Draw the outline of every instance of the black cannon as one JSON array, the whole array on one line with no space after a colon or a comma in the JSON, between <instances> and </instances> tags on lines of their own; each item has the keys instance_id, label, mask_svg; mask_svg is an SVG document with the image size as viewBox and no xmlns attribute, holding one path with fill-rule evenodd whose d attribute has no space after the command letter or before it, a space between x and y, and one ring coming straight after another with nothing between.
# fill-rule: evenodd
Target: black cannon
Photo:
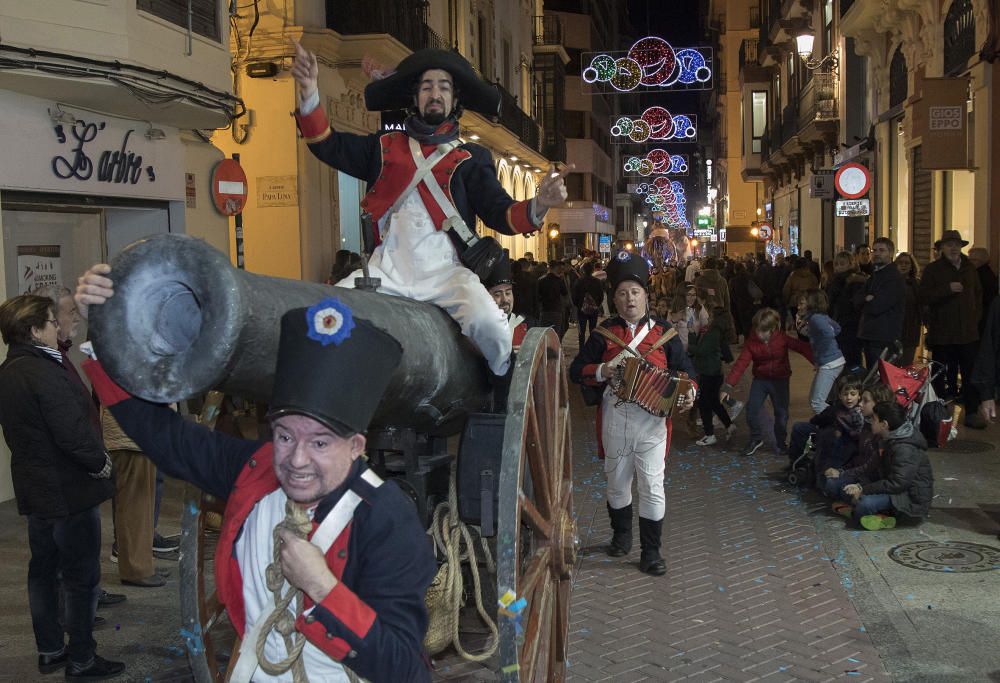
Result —
<instances>
[{"instance_id":1,"label":"black cannon","mask_svg":"<svg viewBox=\"0 0 1000 683\"><path fill-rule=\"evenodd\" d=\"M496 596L512 591L529 604L520 621L526 636L518 637L513 620L500 618L499 675L502 680L551 681L565 678L570 577L575 560L575 523L572 508L572 472L566 367L558 338L549 328L529 330L515 362L505 415L490 414L491 388L485 362L447 314L431 305L375 293L262 276L234 269L226 256L196 238L164 234L131 244L111 263L116 294L91 314L90 330L98 356L112 378L132 394L154 402L176 402L215 389L261 401L268 400L273 380L281 314L292 308L308 306L331 294L395 337L405 352L369 430L369 456L372 468L410 493L426 522L436 501L446 496L451 461L459 459L459 507L466 521L480 526L482 536L495 536ZM187 650L198 683L225 679L211 632L223 613L210 590L205 522L207 511L222 511L222 503L202 498L185 505L181 565L182 616L189 631L198 635ZM457 451L451 438L461 434Z\"/></svg>"}]
</instances>

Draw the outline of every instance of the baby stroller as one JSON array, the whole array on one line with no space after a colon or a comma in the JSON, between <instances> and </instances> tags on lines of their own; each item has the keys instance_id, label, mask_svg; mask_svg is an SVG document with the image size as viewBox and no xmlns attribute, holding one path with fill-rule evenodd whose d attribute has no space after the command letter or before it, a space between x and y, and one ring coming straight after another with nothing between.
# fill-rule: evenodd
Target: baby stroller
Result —
<instances>
[{"instance_id":1,"label":"baby stroller","mask_svg":"<svg viewBox=\"0 0 1000 683\"><path fill-rule=\"evenodd\" d=\"M915 365L903 369L880 360L879 367L879 374L881 382L892 389L898 403L907 409L907 419L924 435L929 447L940 447L956 437L958 432L954 415L945 402L938 398L932 384L934 380L945 369L942 364L931 361L924 366Z\"/></svg>"}]
</instances>

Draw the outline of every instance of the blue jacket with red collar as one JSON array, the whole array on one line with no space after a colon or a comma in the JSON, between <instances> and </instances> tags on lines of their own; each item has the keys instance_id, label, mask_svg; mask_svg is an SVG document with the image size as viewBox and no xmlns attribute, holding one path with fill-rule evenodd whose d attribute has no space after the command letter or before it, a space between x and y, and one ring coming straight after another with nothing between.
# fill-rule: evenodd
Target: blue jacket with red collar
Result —
<instances>
[{"instance_id":1,"label":"blue jacket with red collar","mask_svg":"<svg viewBox=\"0 0 1000 683\"><path fill-rule=\"evenodd\" d=\"M305 115L295 114L303 137L313 154L325 163L347 174L367 182L368 188L361 206L377 223L387 212L412 179L416 169L407 133L396 131L362 135L332 131L322 106ZM439 184L471 231L475 231L477 215L490 228L507 235L526 234L540 229L532 220L532 200L515 201L501 186L489 150L472 143L465 143L450 151L432 170L433 181ZM440 230L446 217L422 182L417 188L436 227ZM449 234L459 254L467 247L453 234ZM425 157L435 151L436 145L424 145L420 148Z\"/></svg>"},{"instance_id":2,"label":"blue jacket with red collar","mask_svg":"<svg viewBox=\"0 0 1000 683\"><path fill-rule=\"evenodd\" d=\"M313 532L347 490L355 491L363 501L355 510L353 519L326 553L327 564L339 582L307 619L300 615L295 626L312 644L368 681L430 681L430 676L421 652L428 623L424 597L437 569L434 555L411 501L396 486L388 483L375 489L360 477L367 465L357 460L344 484L322 500L315 511ZM131 438L166 474L192 483L211 495L227 501L215 562L215 576L218 595L240 637L244 635L246 624L242 576L234 550L248 515L260 500L279 487L272 463L272 443L237 439L186 420L170 409L132 397L114 383L97 362L87 361L83 365L99 398ZM306 595L305 609L314 606Z\"/></svg>"},{"instance_id":3,"label":"blue jacket with red collar","mask_svg":"<svg viewBox=\"0 0 1000 683\"><path fill-rule=\"evenodd\" d=\"M600 365L615 358L622 350L621 346L610 341L600 334L592 333L570 366L570 377L573 382L597 386L608 379L597 382L596 371ZM687 373L693 381L697 374L678 336L675 336L644 359L657 367ZM650 321L654 326L636 348L640 355L644 354L664 335L671 329L670 323L654 318L645 317L636 325L637 330ZM627 342L631 340L627 323L619 315L602 321L599 326L607 329L620 339Z\"/></svg>"}]
</instances>

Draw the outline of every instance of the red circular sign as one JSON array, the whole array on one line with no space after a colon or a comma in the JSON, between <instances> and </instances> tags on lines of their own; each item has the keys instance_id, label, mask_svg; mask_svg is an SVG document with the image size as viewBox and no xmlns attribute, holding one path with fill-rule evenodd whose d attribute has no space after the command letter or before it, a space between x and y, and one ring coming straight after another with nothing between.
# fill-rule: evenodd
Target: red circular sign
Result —
<instances>
[{"instance_id":1,"label":"red circular sign","mask_svg":"<svg viewBox=\"0 0 1000 683\"><path fill-rule=\"evenodd\" d=\"M771 239L773 233L770 225L766 223L763 223L758 226L758 233L761 240L767 241Z\"/></svg>"},{"instance_id":2,"label":"red circular sign","mask_svg":"<svg viewBox=\"0 0 1000 683\"><path fill-rule=\"evenodd\" d=\"M870 187L871 177L869 170L863 165L851 162L844 165L837 170L835 176L835 186L838 192L843 198L856 199L866 195Z\"/></svg>"},{"instance_id":3,"label":"red circular sign","mask_svg":"<svg viewBox=\"0 0 1000 683\"><path fill-rule=\"evenodd\" d=\"M217 210L224 215L231 216L240 213L246 204L247 196L247 177L239 163L232 159L224 159L217 164L213 170L211 178L211 186L213 201Z\"/></svg>"}]
</instances>

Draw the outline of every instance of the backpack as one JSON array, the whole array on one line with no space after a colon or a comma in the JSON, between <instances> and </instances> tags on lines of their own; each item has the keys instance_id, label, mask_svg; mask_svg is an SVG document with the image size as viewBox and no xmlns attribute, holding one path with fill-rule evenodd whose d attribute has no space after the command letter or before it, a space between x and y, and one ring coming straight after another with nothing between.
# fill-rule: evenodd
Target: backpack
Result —
<instances>
[{"instance_id":1,"label":"backpack","mask_svg":"<svg viewBox=\"0 0 1000 683\"><path fill-rule=\"evenodd\" d=\"M946 445L952 424L952 414L941 400L927 402L920 410L919 421L919 430L925 438L929 447L942 447Z\"/></svg>"},{"instance_id":2,"label":"backpack","mask_svg":"<svg viewBox=\"0 0 1000 683\"><path fill-rule=\"evenodd\" d=\"M580 312L584 315L592 315L599 312L600 308L590 293L585 293L585 294L581 303Z\"/></svg>"}]
</instances>

